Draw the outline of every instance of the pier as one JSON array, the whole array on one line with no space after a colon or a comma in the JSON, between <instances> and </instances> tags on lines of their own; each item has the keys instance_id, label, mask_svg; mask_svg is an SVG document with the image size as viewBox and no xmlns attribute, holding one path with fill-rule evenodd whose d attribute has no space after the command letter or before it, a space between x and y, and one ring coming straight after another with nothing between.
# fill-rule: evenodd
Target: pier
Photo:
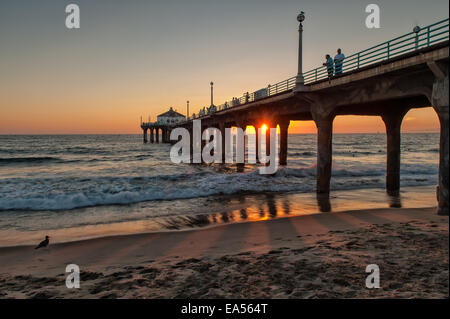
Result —
<instances>
[{"instance_id":1,"label":"pier","mask_svg":"<svg viewBox=\"0 0 450 319\"><path fill-rule=\"evenodd\" d=\"M141 123L141 127L143 131L143 139L144 143L170 143L170 132L174 125L163 124L148 122Z\"/></svg>"},{"instance_id":2,"label":"pier","mask_svg":"<svg viewBox=\"0 0 450 319\"><path fill-rule=\"evenodd\" d=\"M170 133L173 128L178 124L186 121L186 117L183 115L177 112L171 107L168 111L157 116L157 122L141 122L141 128L143 131L143 142L148 144L149 140L148 137L150 134L150 143L170 143Z\"/></svg>"},{"instance_id":3,"label":"pier","mask_svg":"<svg viewBox=\"0 0 450 319\"><path fill-rule=\"evenodd\" d=\"M449 90L448 68L449 58L449 19L443 20L425 27L417 27L411 32L349 56L344 60L341 73L330 77L326 67L320 67L306 72L302 72L302 37L304 16L299 15L299 68L296 76L226 102L208 112L192 116L190 119L169 127L146 125L142 126L146 140L146 130L150 130L150 137L152 142L154 131L159 142L158 131L162 131L162 141L167 143L170 129L177 126L184 127L192 132L192 119L201 119L202 130L211 127L219 128L224 137L225 128L253 126L256 130L265 124L269 129L279 127L280 133L279 164L287 165L288 130L291 121L314 121L317 128L317 183L316 190L321 196L329 194L332 168L333 121L336 116L350 115L379 116L385 124L387 139L386 189L389 194L396 195L400 192L401 134L402 120L409 110L416 108L432 107L437 113L441 125L438 197L438 214L448 215L449 197ZM266 141L270 138L270 130L266 130Z\"/></svg>"}]
</instances>

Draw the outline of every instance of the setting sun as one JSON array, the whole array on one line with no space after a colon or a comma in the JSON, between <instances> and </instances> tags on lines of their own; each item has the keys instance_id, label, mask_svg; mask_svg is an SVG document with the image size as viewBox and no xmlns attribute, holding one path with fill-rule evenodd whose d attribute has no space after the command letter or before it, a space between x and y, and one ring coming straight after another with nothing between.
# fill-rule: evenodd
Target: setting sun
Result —
<instances>
[{"instance_id":1,"label":"setting sun","mask_svg":"<svg viewBox=\"0 0 450 319\"><path fill-rule=\"evenodd\" d=\"M263 124L261 128L262 133L265 134L265 133L267 129L267 125L265 124Z\"/></svg>"}]
</instances>

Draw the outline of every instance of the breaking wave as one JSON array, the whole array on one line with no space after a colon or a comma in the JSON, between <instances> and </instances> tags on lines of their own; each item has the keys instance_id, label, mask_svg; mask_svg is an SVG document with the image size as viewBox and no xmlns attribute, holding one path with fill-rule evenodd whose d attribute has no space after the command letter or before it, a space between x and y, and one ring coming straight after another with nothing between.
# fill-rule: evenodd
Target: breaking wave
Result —
<instances>
[{"instance_id":1,"label":"breaking wave","mask_svg":"<svg viewBox=\"0 0 450 319\"><path fill-rule=\"evenodd\" d=\"M17 178L0 180L0 210L63 210L104 205L127 205L147 201L184 199L218 195L275 192L314 192L316 169L315 165L305 168L281 168L273 175L260 175L257 169L246 173L232 173L202 172L194 174L189 173L140 177L136 176L102 176L78 178L69 178L23 179ZM385 171L380 169L353 170L334 168L333 173L332 185L334 189L357 189L363 187L383 187ZM406 185L427 185L435 183L437 171L416 167L406 167L402 172L402 182Z\"/></svg>"}]
</instances>

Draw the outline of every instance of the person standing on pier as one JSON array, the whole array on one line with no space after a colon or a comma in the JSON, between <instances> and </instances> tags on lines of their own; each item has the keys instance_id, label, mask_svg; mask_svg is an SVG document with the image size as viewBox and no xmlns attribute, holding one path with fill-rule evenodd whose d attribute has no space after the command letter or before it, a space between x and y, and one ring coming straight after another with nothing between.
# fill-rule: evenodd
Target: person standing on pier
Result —
<instances>
[{"instance_id":1,"label":"person standing on pier","mask_svg":"<svg viewBox=\"0 0 450 319\"><path fill-rule=\"evenodd\" d=\"M337 54L334 58L335 70L335 74L337 75L342 74L342 70L343 62L345 58L345 55L343 54L341 49L340 48L337 50Z\"/></svg>"},{"instance_id":2,"label":"person standing on pier","mask_svg":"<svg viewBox=\"0 0 450 319\"><path fill-rule=\"evenodd\" d=\"M333 60L329 54L325 55L326 61L327 62L323 63L323 66L327 66L328 76L330 79L333 75L334 71L334 64Z\"/></svg>"}]
</instances>

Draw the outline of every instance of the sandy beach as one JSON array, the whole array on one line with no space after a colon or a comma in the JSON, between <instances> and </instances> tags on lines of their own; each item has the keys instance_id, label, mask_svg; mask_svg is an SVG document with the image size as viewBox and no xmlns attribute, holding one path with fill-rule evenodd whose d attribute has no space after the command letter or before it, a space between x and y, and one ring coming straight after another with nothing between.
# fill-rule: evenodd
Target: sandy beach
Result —
<instances>
[{"instance_id":1,"label":"sandy beach","mask_svg":"<svg viewBox=\"0 0 450 319\"><path fill-rule=\"evenodd\" d=\"M0 298L449 298L449 231L448 218L436 215L435 208L419 209L398 209L392 208L311 215L263 221L231 224L194 230L165 232L100 238L76 242L54 244L45 249L35 251L33 246L0 247ZM68 289L65 285L65 266L74 263L81 268L81 289ZM367 289L364 284L368 274L364 271L369 263L380 266L380 289Z\"/></svg>"}]
</instances>

